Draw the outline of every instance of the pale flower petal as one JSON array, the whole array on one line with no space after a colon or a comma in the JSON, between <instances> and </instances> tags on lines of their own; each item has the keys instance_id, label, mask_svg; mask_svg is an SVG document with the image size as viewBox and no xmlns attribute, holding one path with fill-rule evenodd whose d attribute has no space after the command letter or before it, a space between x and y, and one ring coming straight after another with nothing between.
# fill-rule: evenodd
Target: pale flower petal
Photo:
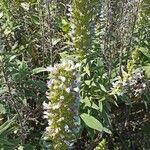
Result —
<instances>
[{"instance_id":1,"label":"pale flower petal","mask_svg":"<svg viewBox=\"0 0 150 150\"><path fill-rule=\"evenodd\" d=\"M77 87L73 89L75 92L79 92L80 91L79 87Z\"/></svg>"},{"instance_id":2,"label":"pale flower petal","mask_svg":"<svg viewBox=\"0 0 150 150\"><path fill-rule=\"evenodd\" d=\"M66 92L69 93L70 93L70 88L66 88Z\"/></svg>"},{"instance_id":3,"label":"pale flower petal","mask_svg":"<svg viewBox=\"0 0 150 150\"><path fill-rule=\"evenodd\" d=\"M43 105L43 107L45 110L49 109L49 104L47 104L44 100Z\"/></svg>"},{"instance_id":4,"label":"pale flower petal","mask_svg":"<svg viewBox=\"0 0 150 150\"><path fill-rule=\"evenodd\" d=\"M60 96L60 99L63 100L64 100L64 96Z\"/></svg>"},{"instance_id":5,"label":"pale flower petal","mask_svg":"<svg viewBox=\"0 0 150 150\"><path fill-rule=\"evenodd\" d=\"M63 82L67 81L65 80L67 79L63 76L61 76L57 77Z\"/></svg>"},{"instance_id":6,"label":"pale flower petal","mask_svg":"<svg viewBox=\"0 0 150 150\"><path fill-rule=\"evenodd\" d=\"M50 72L51 72L55 69L52 67L47 67L46 70Z\"/></svg>"}]
</instances>

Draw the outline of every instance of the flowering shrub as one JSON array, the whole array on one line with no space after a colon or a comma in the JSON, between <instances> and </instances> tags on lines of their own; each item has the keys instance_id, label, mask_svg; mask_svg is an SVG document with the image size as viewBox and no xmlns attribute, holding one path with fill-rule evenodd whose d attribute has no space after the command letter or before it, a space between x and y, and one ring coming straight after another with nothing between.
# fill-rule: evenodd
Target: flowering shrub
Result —
<instances>
[{"instance_id":1,"label":"flowering shrub","mask_svg":"<svg viewBox=\"0 0 150 150\"><path fill-rule=\"evenodd\" d=\"M50 140L52 140L53 144L53 149L57 150L61 150L70 149L75 141L79 132L80 127L79 120L79 99L80 101L79 92L79 82L77 81L77 77L78 73L77 68L80 66L77 64L75 65L72 61L68 61L66 62L62 62L61 64L57 64L56 63L54 67L50 67L49 66L48 71L50 71L48 85L48 89L47 96L49 100L48 104L44 102L44 107L45 111L44 113L44 117L48 119L48 127L46 128L47 134Z\"/></svg>"},{"instance_id":2,"label":"flowering shrub","mask_svg":"<svg viewBox=\"0 0 150 150\"><path fill-rule=\"evenodd\" d=\"M138 68L138 69L133 70L131 74L130 76L130 74L125 72L124 70L123 73L123 78L122 78L119 76L117 77L113 83L113 86L111 94L115 94L119 96L123 96L125 94L129 95L131 97L140 97L144 91L146 87L146 83L144 81L144 75L142 69Z\"/></svg>"}]
</instances>

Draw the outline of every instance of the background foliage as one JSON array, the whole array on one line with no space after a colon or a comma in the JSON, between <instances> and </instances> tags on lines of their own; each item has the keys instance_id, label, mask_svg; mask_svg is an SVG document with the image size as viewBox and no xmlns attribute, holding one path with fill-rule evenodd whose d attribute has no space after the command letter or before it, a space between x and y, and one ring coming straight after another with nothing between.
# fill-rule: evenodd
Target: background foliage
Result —
<instances>
[{"instance_id":1,"label":"background foliage","mask_svg":"<svg viewBox=\"0 0 150 150\"><path fill-rule=\"evenodd\" d=\"M149 102L150 92L150 31L150 0L65 0L43 0L30 0L26 1L16 0L1 0L0 3L0 148L5 150L10 149L25 149L29 150L36 149L49 149L50 142L44 139L47 122L43 117L43 110L42 103L47 100L46 95L47 87L46 83L48 75L45 69L48 66L56 64L62 59L69 59L81 63L80 72L80 95L81 99L80 108L81 127L80 136L75 144L75 149L93 150L110 149L144 149L146 150L150 148L150 126Z\"/></svg>"}]
</instances>

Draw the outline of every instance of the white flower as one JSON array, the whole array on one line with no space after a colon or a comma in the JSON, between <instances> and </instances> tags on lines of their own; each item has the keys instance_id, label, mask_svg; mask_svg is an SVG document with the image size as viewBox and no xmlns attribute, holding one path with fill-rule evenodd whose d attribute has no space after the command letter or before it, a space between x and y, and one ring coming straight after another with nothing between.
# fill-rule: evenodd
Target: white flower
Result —
<instances>
[{"instance_id":1,"label":"white flower","mask_svg":"<svg viewBox=\"0 0 150 150\"><path fill-rule=\"evenodd\" d=\"M77 87L73 89L75 92L79 92L80 91L79 87Z\"/></svg>"},{"instance_id":2,"label":"white flower","mask_svg":"<svg viewBox=\"0 0 150 150\"><path fill-rule=\"evenodd\" d=\"M60 96L60 99L63 100L64 100L64 96Z\"/></svg>"},{"instance_id":3,"label":"white flower","mask_svg":"<svg viewBox=\"0 0 150 150\"><path fill-rule=\"evenodd\" d=\"M144 87L142 88L146 88L146 84L144 82L142 86Z\"/></svg>"},{"instance_id":4,"label":"white flower","mask_svg":"<svg viewBox=\"0 0 150 150\"><path fill-rule=\"evenodd\" d=\"M59 87L60 89L64 89L64 84L60 84Z\"/></svg>"},{"instance_id":5,"label":"white flower","mask_svg":"<svg viewBox=\"0 0 150 150\"><path fill-rule=\"evenodd\" d=\"M127 84L124 80L122 83L123 86L127 86Z\"/></svg>"},{"instance_id":6,"label":"white flower","mask_svg":"<svg viewBox=\"0 0 150 150\"><path fill-rule=\"evenodd\" d=\"M50 79L47 83L47 85L49 88L53 85L54 85L57 80L55 79Z\"/></svg>"},{"instance_id":7,"label":"white flower","mask_svg":"<svg viewBox=\"0 0 150 150\"><path fill-rule=\"evenodd\" d=\"M55 104L57 105L52 106L52 108L53 110L58 109L60 108L61 104L59 103Z\"/></svg>"},{"instance_id":8,"label":"white flower","mask_svg":"<svg viewBox=\"0 0 150 150\"><path fill-rule=\"evenodd\" d=\"M47 134L51 139L51 140L55 142L54 147L54 148L58 149L57 146L58 146L60 142L69 148L71 148L70 146L74 143L75 137L74 131L77 132L79 131L78 127L79 122L76 126L76 124L74 124L80 120L78 109L79 109L79 99L80 101L79 92L79 83L77 80L77 74L79 75L78 71L76 71L76 68L79 68L80 64L76 64L71 60L69 61L64 61L60 64L59 64L54 65L54 67L50 67L46 70L48 70L51 72L49 77L50 79L48 82L47 87L48 85L48 91L47 95L49 99L50 102L48 104L44 102L43 104L44 108L48 111L44 112L46 119L47 117L48 125L50 127L46 128L49 134ZM67 119L72 121L71 125L63 124L66 122L65 119L66 115L68 114L71 113L71 115L69 115ZM66 97L69 97L67 96L71 96L71 100L73 101L73 104L65 101ZM66 134L63 133L67 132L66 133Z\"/></svg>"},{"instance_id":9,"label":"white flower","mask_svg":"<svg viewBox=\"0 0 150 150\"><path fill-rule=\"evenodd\" d=\"M58 133L60 129L58 128L56 128L55 131L56 135Z\"/></svg>"},{"instance_id":10,"label":"white flower","mask_svg":"<svg viewBox=\"0 0 150 150\"><path fill-rule=\"evenodd\" d=\"M51 72L55 69L52 67L47 67L46 70L50 72Z\"/></svg>"},{"instance_id":11,"label":"white flower","mask_svg":"<svg viewBox=\"0 0 150 150\"><path fill-rule=\"evenodd\" d=\"M66 88L66 92L69 93L70 93L70 88Z\"/></svg>"},{"instance_id":12,"label":"white flower","mask_svg":"<svg viewBox=\"0 0 150 150\"><path fill-rule=\"evenodd\" d=\"M49 112L49 117L54 117L55 115L56 114L50 113Z\"/></svg>"},{"instance_id":13,"label":"white flower","mask_svg":"<svg viewBox=\"0 0 150 150\"><path fill-rule=\"evenodd\" d=\"M72 70L70 67L66 66L64 69L65 71L69 71Z\"/></svg>"},{"instance_id":14,"label":"white flower","mask_svg":"<svg viewBox=\"0 0 150 150\"><path fill-rule=\"evenodd\" d=\"M49 134L52 136L50 137L55 137L57 133L53 132L55 133Z\"/></svg>"},{"instance_id":15,"label":"white flower","mask_svg":"<svg viewBox=\"0 0 150 150\"><path fill-rule=\"evenodd\" d=\"M48 123L48 125L51 126L52 124L52 122L49 118Z\"/></svg>"},{"instance_id":16,"label":"white flower","mask_svg":"<svg viewBox=\"0 0 150 150\"><path fill-rule=\"evenodd\" d=\"M68 63L73 66L74 64L74 62L72 60L68 60Z\"/></svg>"},{"instance_id":17,"label":"white flower","mask_svg":"<svg viewBox=\"0 0 150 150\"><path fill-rule=\"evenodd\" d=\"M46 111L44 111L43 114L49 116L49 113Z\"/></svg>"},{"instance_id":18,"label":"white flower","mask_svg":"<svg viewBox=\"0 0 150 150\"><path fill-rule=\"evenodd\" d=\"M77 63L75 66L75 68L78 68L82 65L78 63Z\"/></svg>"},{"instance_id":19,"label":"white flower","mask_svg":"<svg viewBox=\"0 0 150 150\"><path fill-rule=\"evenodd\" d=\"M51 96L46 96L46 98L50 100L51 98Z\"/></svg>"},{"instance_id":20,"label":"white flower","mask_svg":"<svg viewBox=\"0 0 150 150\"><path fill-rule=\"evenodd\" d=\"M49 104L47 104L44 100L43 105L43 107L45 110L49 109Z\"/></svg>"},{"instance_id":21,"label":"white flower","mask_svg":"<svg viewBox=\"0 0 150 150\"><path fill-rule=\"evenodd\" d=\"M69 130L69 126L67 125L65 125L64 129L65 127L65 131L68 131Z\"/></svg>"},{"instance_id":22,"label":"white flower","mask_svg":"<svg viewBox=\"0 0 150 150\"><path fill-rule=\"evenodd\" d=\"M57 89L58 89L58 86L56 85L52 88Z\"/></svg>"},{"instance_id":23,"label":"white flower","mask_svg":"<svg viewBox=\"0 0 150 150\"><path fill-rule=\"evenodd\" d=\"M74 65L71 65L70 69L72 70L76 69Z\"/></svg>"},{"instance_id":24,"label":"white flower","mask_svg":"<svg viewBox=\"0 0 150 150\"><path fill-rule=\"evenodd\" d=\"M44 119L48 119L50 117L48 115L44 115L43 117Z\"/></svg>"},{"instance_id":25,"label":"white flower","mask_svg":"<svg viewBox=\"0 0 150 150\"><path fill-rule=\"evenodd\" d=\"M49 108L51 108L52 103L50 101L48 102Z\"/></svg>"},{"instance_id":26,"label":"white flower","mask_svg":"<svg viewBox=\"0 0 150 150\"><path fill-rule=\"evenodd\" d=\"M52 83L51 85L51 80L47 82L47 86L50 87L51 87Z\"/></svg>"},{"instance_id":27,"label":"white flower","mask_svg":"<svg viewBox=\"0 0 150 150\"><path fill-rule=\"evenodd\" d=\"M43 115L44 113L43 118L49 119L48 118L55 115L46 111L44 111L43 113Z\"/></svg>"},{"instance_id":28,"label":"white flower","mask_svg":"<svg viewBox=\"0 0 150 150\"><path fill-rule=\"evenodd\" d=\"M50 125L49 127L46 127L46 131L48 131L48 133L51 129Z\"/></svg>"},{"instance_id":29,"label":"white flower","mask_svg":"<svg viewBox=\"0 0 150 150\"><path fill-rule=\"evenodd\" d=\"M76 71L73 71L73 76L76 76L77 75Z\"/></svg>"},{"instance_id":30,"label":"white flower","mask_svg":"<svg viewBox=\"0 0 150 150\"><path fill-rule=\"evenodd\" d=\"M67 63L66 61L63 61L61 65L64 67L68 64Z\"/></svg>"},{"instance_id":31,"label":"white flower","mask_svg":"<svg viewBox=\"0 0 150 150\"><path fill-rule=\"evenodd\" d=\"M60 122L64 120L64 117L62 117L57 121Z\"/></svg>"},{"instance_id":32,"label":"white flower","mask_svg":"<svg viewBox=\"0 0 150 150\"><path fill-rule=\"evenodd\" d=\"M67 79L63 76L61 76L57 77L63 82L67 81L65 80Z\"/></svg>"},{"instance_id":33,"label":"white flower","mask_svg":"<svg viewBox=\"0 0 150 150\"><path fill-rule=\"evenodd\" d=\"M49 92L47 90L45 94L48 95L49 95Z\"/></svg>"},{"instance_id":34,"label":"white flower","mask_svg":"<svg viewBox=\"0 0 150 150\"><path fill-rule=\"evenodd\" d=\"M122 92L118 92L117 95L119 96L123 96L125 94Z\"/></svg>"}]
</instances>

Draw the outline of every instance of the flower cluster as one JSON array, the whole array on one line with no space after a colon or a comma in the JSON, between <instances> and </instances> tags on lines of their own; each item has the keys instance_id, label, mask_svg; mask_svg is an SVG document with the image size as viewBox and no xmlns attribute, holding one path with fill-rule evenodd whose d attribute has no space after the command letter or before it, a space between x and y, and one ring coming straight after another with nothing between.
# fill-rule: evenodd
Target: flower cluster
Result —
<instances>
[{"instance_id":1,"label":"flower cluster","mask_svg":"<svg viewBox=\"0 0 150 150\"><path fill-rule=\"evenodd\" d=\"M77 81L78 75L78 71L77 71L79 66L78 64L74 65L73 61L66 61L68 62L63 62L60 64L56 64L54 65L56 66L47 68L48 71L50 71L48 85L47 97L49 100L48 104L44 102L44 107L45 111L44 113L44 117L48 119L48 127L46 128L47 134L50 140L52 140L53 144L53 149L56 150L63 150L72 148L73 144L74 143L76 139L80 129L79 108L79 103L80 99L79 94L79 82Z\"/></svg>"},{"instance_id":2,"label":"flower cluster","mask_svg":"<svg viewBox=\"0 0 150 150\"><path fill-rule=\"evenodd\" d=\"M123 78L120 77L120 76L116 78L114 82L112 83L113 85L111 92L111 95L115 95L115 94L119 96L123 96L125 94L130 94L132 96L136 97L140 97L145 89L146 87L146 85L144 81L144 77L143 72L142 70L138 68L139 69L134 70L131 74L132 75L127 74L129 73L123 72Z\"/></svg>"},{"instance_id":3,"label":"flower cluster","mask_svg":"<svg viewBox=\"0 0 150 150\"><path fill-rule=\"evenodd\" d=\"M136 69L133 73L131 77L129 79L129 83L130 89L134 95L136 97L141 96L141 95L145 89L146 88L146 84L144 80L144 77L143 70L139 69Z\"/></svg>"}]
</instances>

